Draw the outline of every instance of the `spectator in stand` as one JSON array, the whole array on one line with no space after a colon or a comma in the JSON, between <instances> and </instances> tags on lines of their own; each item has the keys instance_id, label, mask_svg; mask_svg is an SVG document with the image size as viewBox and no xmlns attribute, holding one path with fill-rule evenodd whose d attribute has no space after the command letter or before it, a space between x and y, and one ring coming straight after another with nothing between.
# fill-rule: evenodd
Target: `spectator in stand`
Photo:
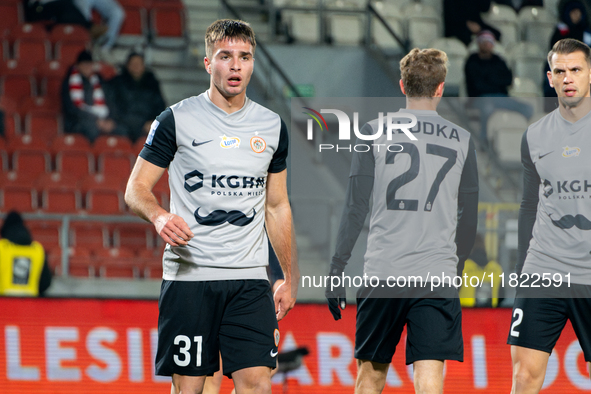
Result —
<instances>
[{"instance_id":1,"label":"spectator in stand","mask_svg":"<svg viewBox=\"0 0 591 394\"><path fill-rule=\"evenodd\" d=\"M50 287L52 278L43 247L40 243L34 241L20 214L12 210L6 217L0 231L0 296L43 296L45 291Z\"/></svg>"},{"instance_id":2,"label":"spectator in stand","mask_svg":"<svg viewBox=\"0 0 591 394\"><path fill-rule=\"evenodd\" d=\"M28 22L45 21L49 21L55 24L75 24L80 25L88 29L92 38L96 39L104 34L107 30L106 26L93 23L91 18L85 17L77 6L73 2L73 0L24 0L25 20Z\"/></svg>"},{"instance_id":3,"label":"spectator in stand","mask_svg":"<svg viewBox=\"0 0 591 394\"><path fill-rule=\"evenodd\" d=\"M106 23L107 27L106 34L100 38L100 51L99 55L102 60L112 62L111 50L115 43L119 35L119 32L125 18L125 12L119 3L115 0L74 0L74 3L88 21L92 21L92 10L95 9Z\"/></svg>"},{"instance_id":4,"label":"spectator in stand","mask_svg":"<svg viewBox=\"0 0 591 394\"><path fill-rule=\"evenodd\" d=\"M64 128L66 132L84 134L92 143L100 134L123 135L128 136L128 130L126 126L115 121L117 117L112 104L109 108L103 89L102 81L99 75L94 72L94 65L91 53L85 50L79 54L76 64L72 66L62 84L62 106L64 117Z\"/></svg>"},{"instance_id":5,"label":"spectator in stand","mask_svg":"<svg viewBox=\"0 0 591 394\"><path fill-rule=\"evenodd\" d=\"M497 40L500 40L501 34L498 30L484 22L481 17L481 13L486 13L489 9L491 4L491 0L444 0L444 9L445 37L455 37L468 46L472 40L473 35L476 35L485 30L492 32Z\"/></svg>"},{"instance_id":6,"label":"spectator in stand","mask_svg":"<svg viewBox=\"0 0 591 394\"><path fill-rule=\"evenodd\" d=\"M120 119L122 123L126 125L128 129L130 140L135 141L143 136L147 136L152 122L166 107L163 99L158 81L153 73L146 69L143 55L136 52L131 52L128 57L125 65L122 69L120 74L114 78L109 82L112 88L114 98L117 107L124 116Z\"/></svg>"},{"instance_id":7,"label":"spectator in stand","mask_svg":"<svg viewBox=\"0 0 591 394\"><path fill-rule=\"evenodd\" d=\"M591 29L588 18L589 12L588 6L584 2L577 0L562 0L558 6L559 15L561 19L558 23L551 38L549 48L552 48L555 43L561 39L570 38L576 39L583 42L588 45L591 45ZM557 97L555 89L550 86L548 78L544 77L543 82L544 97ZM545 107L546 113L555 109L557 105L557 101L553 100L545 100ZM545 75L550 69L548 63L545 62Z\"/></svg>"},{"instance_id":8,"label":"spectator in stand","mask_svg":"<svg viewBox=\"0 0 591 394\"><path fill-rule=\"evenodd\" d=\"M481 131L481 142L485 147L488 143L487 136L487 120L497 109L505 109L519 112L529 119L534 112L530 105L508 97L508 88L512 83L512 73L504 60L493 52L495 41L494 35L488 31L483 31L477 36L478 52L470 55L465 64L465 73L467 90L469 97L478 98L472 101L472 106L480 109Z\"/></svg>"}]
</instances>

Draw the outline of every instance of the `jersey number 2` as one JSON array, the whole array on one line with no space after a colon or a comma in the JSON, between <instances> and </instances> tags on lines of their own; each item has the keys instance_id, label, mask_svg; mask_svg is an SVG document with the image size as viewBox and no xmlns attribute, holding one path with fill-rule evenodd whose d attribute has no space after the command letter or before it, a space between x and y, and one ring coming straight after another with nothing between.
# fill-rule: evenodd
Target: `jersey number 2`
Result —
<instances>
[{"instance_id":1,"label":"jersey number 2","mask_svg":"<svg viewBox=\"0 0 591 394\"><path fill-rule=\"evenodd\" d=\"M411 143L400 143L399 145L403 146L403 150L398 152L388 152L386 155L386 164L394 164L395 157L399 154L408 154L410 157L410 168L402 174L392 180L388 185L386 198L388 210L418 211L418 200L414 199L396 199L395 194L398 189L414 180L419 175L420 161L420 155L417 146ZM457 151L440 145L432 144L426 144L426 153L446 158L447 159L438 172L430 188L424 207L424 211L431 211L435 199L439 191L440 185L457 160Z\"/></svg>"}]
</instances>

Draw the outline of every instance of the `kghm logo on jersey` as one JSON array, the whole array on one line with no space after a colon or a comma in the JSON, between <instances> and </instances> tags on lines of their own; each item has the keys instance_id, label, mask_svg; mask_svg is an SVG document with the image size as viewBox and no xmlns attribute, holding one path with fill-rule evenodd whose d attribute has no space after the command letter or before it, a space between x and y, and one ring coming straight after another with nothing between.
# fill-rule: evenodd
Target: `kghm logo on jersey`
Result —
<instances>
[{"instance_id":1,"label":"kghm logo on jersey","mask_svg":"<svg viewBox=\"0 0 591 394\"><path fill-rule=\"evenodd\" d=\"M250 141L250 145L252 149L255 153L262 153L266 148L266 143L264 139L258 136L254 136L256 137L252 137Z\"/></svg>"},{"instance_id":2,"label":"kghm logo on jersey","mask_svg":"<svg viewBox=\"0 0 591 394\"><path fill-rule=\"evenodd\" d=\"M220 146L225 149L235 148L239 148L240 142L240 138L236 137L228 137L224 134L221 138Z\"/></svg>"},{"instance_id":3,"label":"kghm logo on jersey","mask_svg":"<svg viewBox=\"0 0 591 394\"><path fill-rule=\"evenodd\" d=\"M562 156L566 158L577 157L578 157L581 151L581 149L577 147L569 147L567 146L562 148L565 150L563 151Z\"/></svg>"}]
</instances>

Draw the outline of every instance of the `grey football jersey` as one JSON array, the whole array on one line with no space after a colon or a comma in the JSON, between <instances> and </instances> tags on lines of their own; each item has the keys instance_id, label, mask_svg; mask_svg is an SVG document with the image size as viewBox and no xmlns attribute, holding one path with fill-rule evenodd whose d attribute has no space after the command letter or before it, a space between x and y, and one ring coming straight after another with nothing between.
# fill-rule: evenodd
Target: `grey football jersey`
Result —
<instances>
[{"instance_id":1,"label":"grey football jersey","mask_svg":"<svg viewBox=\"0 0 591 394\"><path fill-rule=\"evenodd\" d=\"M522 271L529 274L559 273L563 275L571 273L571 283L591 285L591 112L574 123L565 120L557 109L529 127L525 133L522 157L526 172L535 175L530 177L532 187L537 187L538 199L533 234Z\"/></svg>"},{"instance_id":2,"label":"grey football jersey","mask_svg":"<svg viewBox=\"0 0 591 394\"><path fill-rule=\"evenodd\" d=\"M171 194L170 211L180 216L186 221L194 235L187 246L172 247L167 244L163 259L163 278L169 280L197 281L239 279L267 279L266 266L268 262L268 244L265 229L265 193L268 172L282 172L286 167L288 137L285 125L277 114L248 99L239 111L229 114L213 104L206 93L183 100L164 111L155 121L140 156L150 162L163 168L168 167Z\"/></svg>"},{"instance_id":3,"label":"grey football jersey","mask_svg":"<svg viewBox=\"0 0 591 394\"><path fill-rule=\"evenodd\" d=\"M479 191L474 146L469 132L439 116L436 111L412 110L404 109L399 112L416 115L418 123L411 131L418 139L412 142L402 131L394 131L390 141L385 133L373 143L372 150L366 154L354 154L351 176L361 175L374 176L372 203L367 249L364 258L364 272L369 276L376 276L382 280L387 280L388 276L420 276L425 280L428 273L439 276L443 273L449 276L456 275L457 256L455 238L458 219L458 192L472 193ZM375 120L365 125L366 133L375 134L380 124ZM399 144L403 148L402 152L395 152L401 148L392 144Z\"/></svg>"}]
</instances>

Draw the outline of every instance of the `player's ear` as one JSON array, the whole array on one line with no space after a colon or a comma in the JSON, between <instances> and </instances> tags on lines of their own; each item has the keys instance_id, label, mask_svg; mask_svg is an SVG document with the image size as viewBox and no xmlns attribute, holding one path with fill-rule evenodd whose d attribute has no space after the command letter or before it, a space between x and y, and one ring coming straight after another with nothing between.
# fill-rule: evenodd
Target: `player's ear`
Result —
<instances>
[{"instance_id":1,"label":"player's ear","mask_svg":"<svg viewBox=\"0 0 591 394\"><path fill-rule=\"evenodd\" d=\"M547 76L550 87L554 88L554 86L552 80L552 73L551 71L547 71Z\"/></svg>"},{"instance_id":2,"label":"player's ear","mask_svg":"<svg viewBox=\"0 0 591 394\"><path fill-rule=\"evenodd\" d=\"M441 97L443 96L444 86L445 82L443 82L439 84L436 90L436 97Z\"/></svg>"},{"instance_id":3,"label":"player's ear","mask_svg":"<svg viewBox=\"0 0 591 394\"><path fill-rule=\"evenodd\" d=\"M204 58L204 65L206 70L210 75L211 73L211 63L207 56L205 57Z\"/></svg>"},{"instance_id":4,"label":"player's ear","mask_svg":"<svg viewBox=\"0 0 591 394\"><path fill-rule=\"evenodd\" d=\"M406 95L406 94L403 81L401 78L399 81L399 84L402 94Z\"/></svg>"}]
</instances>

